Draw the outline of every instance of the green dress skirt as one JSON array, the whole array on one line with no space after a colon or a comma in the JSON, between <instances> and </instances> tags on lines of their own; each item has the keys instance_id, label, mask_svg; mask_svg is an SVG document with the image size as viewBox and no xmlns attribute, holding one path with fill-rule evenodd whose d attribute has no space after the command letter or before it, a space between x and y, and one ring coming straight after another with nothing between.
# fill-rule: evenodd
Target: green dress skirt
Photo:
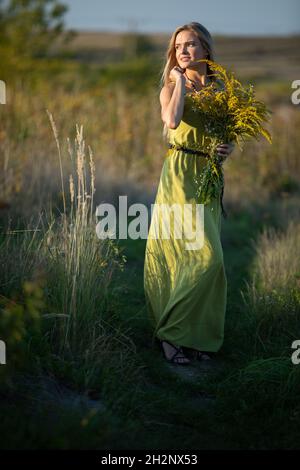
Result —
<instances>
[{"instance_id":1,"label":"green dress skirt","mask_svg":"<svg viewBox=\"0 0 300 470\"><path fill-rule=\"evenodd\" d=\"M162 219L162 211L157 212L155 218L153 211L146 245L144 265L144 289L147 311L153 330L153 338L164 339L174 344L198 350L214 352L218 351L223 343L224 333L224 325L227 297L227 281L220 237L221 231L221 199L217 198L203 206L204 224L201 229L202 237L201 249L187 249L187 244L191 239L177 237L173 224L165 237L161 236ZM155 205L165 204L171 206L177 203L183 212L185 203L194 209L192 228L197 231L195 207L199 202L196 196L197 184L194 178L200 174L206 163L205 157L171 148L167 153L163 165L155 201ZM177 129L168 129L168 141L174 145L206 151L209 137L192 110L190 96L186 94L182 119Z\"/></svg>"}]
</instances>

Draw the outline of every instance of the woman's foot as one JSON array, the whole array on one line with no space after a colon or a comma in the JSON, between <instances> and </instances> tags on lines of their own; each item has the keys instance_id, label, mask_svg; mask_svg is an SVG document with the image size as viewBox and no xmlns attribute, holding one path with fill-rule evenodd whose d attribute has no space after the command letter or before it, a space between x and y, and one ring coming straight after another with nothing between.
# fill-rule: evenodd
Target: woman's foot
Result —
<instances>
[{"instance_id":1,"label":"woman's foot","mask_svg":"<svg viewBox=\"0 0 300 470\"><path fill-rule=\"evenodd\" d=\"M196 359L200 361L208 361L212 360L212 355L211 357L210 353L202 351L196 351Z\"/></svg>"},{"instance_id":2,"label":"woman's foot","mask_svg":"<svg viewBox=\"0 0 300 470\"><path fill-rule=\"evenodd\" d=\"M160 342L164 355L164 356L168 362L174 363L182 365L188 364L191 362L184 354L182 350L182 347L178 347L172 344L165 340L161 340Z\"/></svg>"}]
</instances>

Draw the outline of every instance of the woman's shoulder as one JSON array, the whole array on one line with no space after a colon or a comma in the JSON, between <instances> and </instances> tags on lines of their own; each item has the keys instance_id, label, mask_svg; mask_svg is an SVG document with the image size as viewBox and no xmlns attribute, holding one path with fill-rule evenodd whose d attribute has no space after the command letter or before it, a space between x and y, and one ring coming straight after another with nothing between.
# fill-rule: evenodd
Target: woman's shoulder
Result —
<instances>
[{"instance_id":1,"label":"woman's shoulder","mask_svg":"<svg viewBox=\"0 0 300 470\"><path fill-rule=\"evenodd\" d=\"M176 83L171 81L163 85L160 91L160 94L172 94L173 91L175 87Z\"/></svg>"},{"instance_id":2,"label":"woman's shoulder","mask_svg":"<svg viewBox=\"0 0 300 470\"><path fill-rule=\"evenodd\" d=\"M168 82L167 84L163 85L160 91L160 100L169 99L172 97L172 94L176 85L176 82ZM192 88L186 85L185 86L185 93L183 94L187 95L188 93L188 91L192 91Z\"/></svg>"}]
</instances>

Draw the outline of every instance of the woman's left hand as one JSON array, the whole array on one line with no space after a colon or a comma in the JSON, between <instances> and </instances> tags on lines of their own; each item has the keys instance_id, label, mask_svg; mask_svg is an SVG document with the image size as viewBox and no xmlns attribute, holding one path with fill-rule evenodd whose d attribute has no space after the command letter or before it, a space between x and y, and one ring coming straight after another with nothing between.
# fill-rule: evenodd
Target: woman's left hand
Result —
<instances>
[{"instance_id":1,"label":"woman's left hand","mask_svg":"<svg viewBox=\"0 0 300 470\"><path fill-rule=\"evenodd\" d=\"M222 161L223 163L230 154L231 154L234 149L235 144L233 143L235 142L231 142L227 143L219 144L217 147L217 152L218 156L222 157Z\"/></svg>"}]
</instances>

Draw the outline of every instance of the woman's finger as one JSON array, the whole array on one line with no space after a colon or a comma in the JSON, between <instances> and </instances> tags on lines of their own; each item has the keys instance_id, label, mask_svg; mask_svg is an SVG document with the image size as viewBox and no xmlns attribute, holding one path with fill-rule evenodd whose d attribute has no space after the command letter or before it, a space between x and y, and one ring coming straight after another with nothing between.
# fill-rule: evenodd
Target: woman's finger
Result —
<instances>
[{"instance_id":1,"label":"woman's finger","mask_svg":"<svg viewBox=\"0 0 300 470\"><path fill-rule=\"evenodd\" d=\"M234 147L235 144L233 143L221 143L223 144L219 144L218 147L230 148Z\"/></svg>"}]
</instances>

